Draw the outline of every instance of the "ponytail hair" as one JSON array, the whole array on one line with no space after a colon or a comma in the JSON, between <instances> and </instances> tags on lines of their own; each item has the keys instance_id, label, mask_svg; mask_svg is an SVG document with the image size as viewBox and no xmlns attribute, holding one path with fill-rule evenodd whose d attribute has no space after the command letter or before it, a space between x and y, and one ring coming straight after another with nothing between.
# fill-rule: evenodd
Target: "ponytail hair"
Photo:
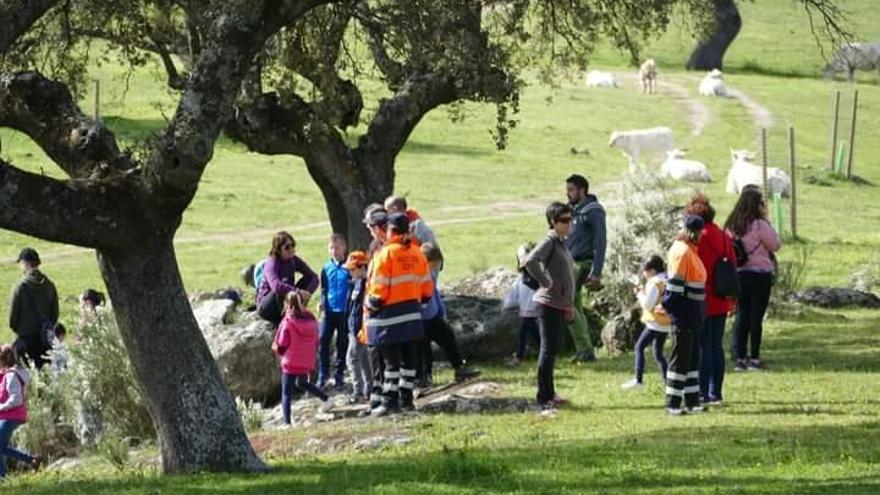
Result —
<instances>
[{"instance_id":1,"label":"ponytail hair","mask_svg":"<svg viewBox=\"0 0 880 495\"><path fill-rule=\"evenodd\" d=\"M308 313L307 306L307 301L299 291L290 291L285 298L285 313L292 312L296 318L302 318Z\"/></svg>"}]
</instances>

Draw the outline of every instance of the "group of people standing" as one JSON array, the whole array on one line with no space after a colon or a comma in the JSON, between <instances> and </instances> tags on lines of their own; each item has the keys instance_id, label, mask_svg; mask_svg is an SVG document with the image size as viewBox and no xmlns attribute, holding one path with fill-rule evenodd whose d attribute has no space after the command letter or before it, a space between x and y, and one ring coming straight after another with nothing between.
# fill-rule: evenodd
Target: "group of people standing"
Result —
<instances>
[{"instance_id":1,"label":"group of people standing","mask_svg":"<svg viewBox=\"0 0 880 495\"><path fill-rule=\"evenodd\" d=\"M433 232L415 210L409 209L404 198L392 196L383 204L370 205L364 212L364 224L373 238L369 251L348 251L345 237L339 234L330 236L328 248L330 258L318 275L295 253L295 240L288 232L280 232L274 237L268 258L255 270L258 313L278 326L273 350L281 357L282 379L282 406L285 424L290 424L290 403L295 392L308 392L330 405L325 390L331 383L331 363L333 367L332 385L339 389L345 388L345 370L349 369L352 387L351 403L369 402L371 415L380 416L403 410L412 410L415 387L429 387L433 382L432 341L441 347L454 370L456 381L476 376L480 373L464 361L458 349L454 334L446 319L446 310L437 287L437 278L443 265L443 257ZM320 288L322 298L318 308L321 321L307 309L309 299ZM308 381L318 361L316 385ZM330 362L335 335L335 362Z\"/></svg>"},{"instance_id":2,"label":"group of people standing","mask_svg":"<svg viewBox=\"0 0 880 495\"><path fill-rule=\"evenodd\" d=\"M682 229L668 252L668 268L661 257L652 254L643 265L643 273L647 281L638 294L646 327L636 344L636 367L634 379L622 385L626 389L642 388L644 368L644 349L653 342L653 353L666 386L666 411L673 415L704 412L706 404L719 405L724 401L723 387L725 374L724 333L728 315L736 313L732 340L732 358L735 371L760 370L764 366L760 355L764 317L769 303L775 264L775 252L781 248L780 238L769 222L766 203L760 188L748 187L742 193L722 229L715 221L716 212L705 195L696 193L686 205ZM671 333L673 342L669 363L663 356L663 342Z\"/></svg>"}]
</instances>

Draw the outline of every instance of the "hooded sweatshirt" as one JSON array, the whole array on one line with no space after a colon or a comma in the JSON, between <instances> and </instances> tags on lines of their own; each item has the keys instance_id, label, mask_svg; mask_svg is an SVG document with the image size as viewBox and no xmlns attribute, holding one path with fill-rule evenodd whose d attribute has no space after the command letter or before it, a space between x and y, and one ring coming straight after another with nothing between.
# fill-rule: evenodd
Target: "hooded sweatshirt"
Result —
<instances>
[{"instance_id":1,"label":"hooded sweatshirt","mask_svg":"<svg viewBox=\"0 0 880 495\"><path fill-rule=\"evenodd\" d=\"M58 321L59 309L57 292L54 283L37 269L27 272L24 278L13 290L10 307L10 315L9 326L18 336L37 334L41 331L45 319L54 323Z\"/></svg>"},{"instance_id":2,"label":"hooded sweatshirt","mask_svg":"<svg viewBox=\"0 0 880 495\"><path fill-rule=\"evenodd\" d=\"M590 275L594 277L601 277L605 261L606 245L606 213L604 208L598 201L595 195L588 194L582 201L572 207L572 224L571 231L565 243L575 262L591 261L592 265Z\"/></svg>"}]
</instances>

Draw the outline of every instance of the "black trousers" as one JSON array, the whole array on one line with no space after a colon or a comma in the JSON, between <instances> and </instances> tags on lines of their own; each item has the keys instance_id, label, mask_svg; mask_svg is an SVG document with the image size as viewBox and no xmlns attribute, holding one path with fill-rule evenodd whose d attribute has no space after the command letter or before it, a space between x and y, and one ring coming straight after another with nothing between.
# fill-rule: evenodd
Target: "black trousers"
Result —
<instances>
[{"instance_id":1,"label":"black trousers","mask_svg":"<svg viewBox=\"0 0 880 495\"><path fill-rule=\"evenodd\" d=\"M395 407L399 405L410 406L413 402L413 392L415 385L417 357L417 342L406 342L395 344L378 346L385 366L382 385L383 405L390 407Z\"/></svg>"},{"instance_id":2,"label":"black trousers","mask_svg":"<svg viewBox=\"0 0 880 495\"><path fill-rule=\"evenodd\" d=\"M369 359L372 373L372 387L370 395L370 402L371 408L379 407L384 399L383 392L385 364L379 346L369 345L367 349L368 359Z\"/></svg>"},{"instance_id":3,"label":"black trousers","mask_svg":"<svg viewBox=\"0 0 880 495\"><path fill-rule=\"evenodd\" d=\"M739 276L740 284L740 290L738 296L738 309L734 327L731 349L734 359L759 358L763 332L763 321L769 303L772 285L772 275L768 273L740 272ZM750 352L747 356L746 349L750 343Z\"/></svg>"},{"instance_id":4,"label":"black trousers","mask_svg":"<svg viewBox=\"0 0 880 495\"><path fill-rule=\"evenodd\" d=\"M440 317L429 320L424 320L425 339L418 343L419 354L418 359L420 377L425 378L431 376L433 369L433 355L430 343L435 342L443 350L449 362L453 368L459 368L463 363L463 359L459 351L454 333L452 329L444 318Z\"/></svg>"},{"instance_id":5,"label":"black trousers","mask_svg":"<svg viewBox=\"0 0 880 495\"><path fill-rule=\"evenodd\" d=\"M699 355L699 337L700 329L674 328L672 332L672 347L666 379L666 408L681 409L683 401L685 407L690 408L700 405L700 392L698 367Z\"/></svg>"},{"instance_id":6,"label":"black trousers","mask_svg":"<svg viewBox=\"0 0 880 495\"><path fill-rule=\"evenodd\" d=\"M39 332L18 336L15 342L14 346L20 358L26 365L32 363L39 370L45 365L51 362L47 355L51 347L44 345L42 337Z\"/></svg>"},{"instance_id":7,"label":"black trousers","mask_svg":"<svg viewBox=\"0 0 880 495\"><path fill-rule=\"evenodd\" d=\"M566 314L565 310L542 305L539 321L540 348L538 362L538 381L537 402L543 405L549 403L556 395L554 379L554 372L556 357L561 346L561 338L566 328Z\"/></svg>"}]
</instances>

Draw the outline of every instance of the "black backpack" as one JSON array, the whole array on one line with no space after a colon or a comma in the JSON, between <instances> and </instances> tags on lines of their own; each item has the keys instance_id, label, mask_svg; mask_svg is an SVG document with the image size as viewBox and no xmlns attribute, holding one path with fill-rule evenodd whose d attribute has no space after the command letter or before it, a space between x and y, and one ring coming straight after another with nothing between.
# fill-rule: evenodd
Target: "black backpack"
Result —
<instances>
[{"instance_id":1,"label":"black backpack","mask_svg":"<svg viewBox=\"0 0 880 495\"><path fill-rule=\"evenodd\" d=\"M733 298L737 296L739 288L739 281L737 272L728 257L721 255L707 243L706 246L710 248L718 258L713 268L714 282L714 291L717 296L725 298ZM737 239L734 242L734 248L737 258L737 262L739 262L740 255L736 247ZM742 241L738 240L741 247L742 247ZM745 254L747 260L748 254Z\"/></svg>"},{"instance_id":2,"label":"black backpack","mask_svg":"<svg viewBox=\"0 0 880 495\"><path fill-rule=\"evenodd\" d=\"M523 285L524 285L532 290L538 290L540 286L539 282L531 275L525 267L521 267L521 276ZM556 248L555 243L551 245L551 250L550 254L547 259L544 263L545 267L552 259Z\"/></svg>"}]
</instances>

